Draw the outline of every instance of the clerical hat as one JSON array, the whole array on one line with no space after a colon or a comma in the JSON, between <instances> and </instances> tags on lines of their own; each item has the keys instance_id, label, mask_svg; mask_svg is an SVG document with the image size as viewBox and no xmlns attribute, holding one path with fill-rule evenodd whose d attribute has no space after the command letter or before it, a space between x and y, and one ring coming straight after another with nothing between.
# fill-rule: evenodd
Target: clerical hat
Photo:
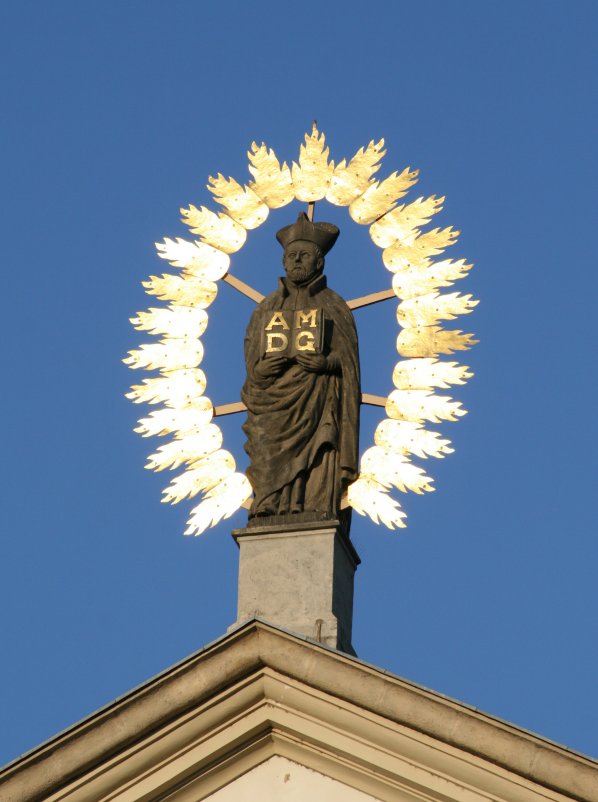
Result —
<instances>
[{"instance_id":1,"label":"clerical hat","mask_svg":"<svg viewBox=\"0 0 598 802\"><path fill-rule=\"evenodd\" d=\"M297 240L303 240L312 242L318 245L324 254L331 250L337 239L340 232L337 226L333 224L324 222L318 222L314 223L309 220L305 212L301 212L298 217L295 223L283 228L277 232L276 237L284 249L293 242Z\"/></svg>"}]
</instances>

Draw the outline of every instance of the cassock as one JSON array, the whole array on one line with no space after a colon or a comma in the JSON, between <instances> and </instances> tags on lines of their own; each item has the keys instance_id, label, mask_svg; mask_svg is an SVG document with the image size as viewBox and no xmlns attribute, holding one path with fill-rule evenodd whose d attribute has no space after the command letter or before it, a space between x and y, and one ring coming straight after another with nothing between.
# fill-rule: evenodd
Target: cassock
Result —
<instances>
[{"instance_id":1,"label":"cassock","mask_svg":"<svg viewBox=\"0 0 598 802\"><path fill-rule=\"evenodd\" d=\"M319 512L332 517L339 516L341 495L357 475L360 392L360 380L357 336L352 313L343 299L327 287L325 275L319 274L307 284L297 287L285 278L281 278L278 289L258 305L248 326L245 341L246 379L241 396L248 410L247 420L243 427L247 437L245 449L251 461L247 474L256 495L249 515L286 514L290 488L300 474L305 482L303 510ZM322 310L324 325L323 352L330 366L325 373L310 372L292 361L281 375L265 379L256 374L255 368L262 356L262 332L264 312L272 310L299 310L315 308Z\"/></svg>"}]
</instances>

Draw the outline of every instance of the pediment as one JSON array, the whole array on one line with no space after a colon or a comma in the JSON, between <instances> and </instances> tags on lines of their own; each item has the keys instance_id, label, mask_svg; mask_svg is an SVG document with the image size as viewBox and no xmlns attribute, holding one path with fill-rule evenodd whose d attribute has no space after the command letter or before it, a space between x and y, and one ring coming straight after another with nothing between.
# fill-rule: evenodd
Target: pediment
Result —
<instances>
[{"instance_id":1,"label":"pediment","mask_svg":"<svg viewBox=\"0 0 598 802\"><path fill-rule=\"evenodd\" d=\"M249 784L263 781L270 790L281 761L294 766L292 789L309 782L344 791L347 802L371 799L392 802L464 802L598 800L598 764L549 742L393 676L346 655L306 641L254 620L8 767L0 776L0 797L6 802L134 802L199 802L204 799L223 802ZM260 799L269 800L265 790Z\"/></svg>"},{"instance_id":2,"label":"pediment","mask_svg":"<svg viewBox=\"0 0 598 802\"><path fill-rule=\"evenodd\" d=\"M374 797L307 767L278 755L274 755L220 789L206 797L206 802L235 802L258 799L262 802L305 802L305 800L326 800L326 802L378 802Z\"/></svg>"}]
</instances>

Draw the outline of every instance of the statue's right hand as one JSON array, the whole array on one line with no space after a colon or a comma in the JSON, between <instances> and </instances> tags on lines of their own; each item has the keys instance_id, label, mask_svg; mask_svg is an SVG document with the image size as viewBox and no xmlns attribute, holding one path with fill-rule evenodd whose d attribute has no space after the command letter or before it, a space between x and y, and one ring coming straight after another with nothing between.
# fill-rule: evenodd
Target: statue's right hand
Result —
<instances>
[{"instance_id":1,"label":"statue's right hand","mask_svg":"<svg viewBox=\"0 0 598 802\"><path fill-rule=\"evenodd\" d=\"M278 355L267 355L262 358L255 367L255 372L259 378L264 379L273 378L281 374L285 369L289 361L286 357Z\"/></svg>"}]
</instances>

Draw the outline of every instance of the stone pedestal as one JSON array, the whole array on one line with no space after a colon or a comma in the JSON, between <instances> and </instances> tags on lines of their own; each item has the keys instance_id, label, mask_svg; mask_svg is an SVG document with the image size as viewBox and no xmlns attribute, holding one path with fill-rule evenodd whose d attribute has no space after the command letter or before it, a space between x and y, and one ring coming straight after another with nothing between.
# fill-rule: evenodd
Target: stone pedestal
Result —
<instances>
[{"instance_id":1,"label":"stone pedestal","mask_svg":"<svg viewBox=\"0 0 598 802\"><path fill-rule=\"evenodd\" d=\"M338 521L321 521L280 523L234 530L232 534L240 549L237 626L248 619L256 617L350 654L355 654L351 643L352 627L354 572L360 560L349 538L344 534Z\"/></svg>"}]
</instances>

